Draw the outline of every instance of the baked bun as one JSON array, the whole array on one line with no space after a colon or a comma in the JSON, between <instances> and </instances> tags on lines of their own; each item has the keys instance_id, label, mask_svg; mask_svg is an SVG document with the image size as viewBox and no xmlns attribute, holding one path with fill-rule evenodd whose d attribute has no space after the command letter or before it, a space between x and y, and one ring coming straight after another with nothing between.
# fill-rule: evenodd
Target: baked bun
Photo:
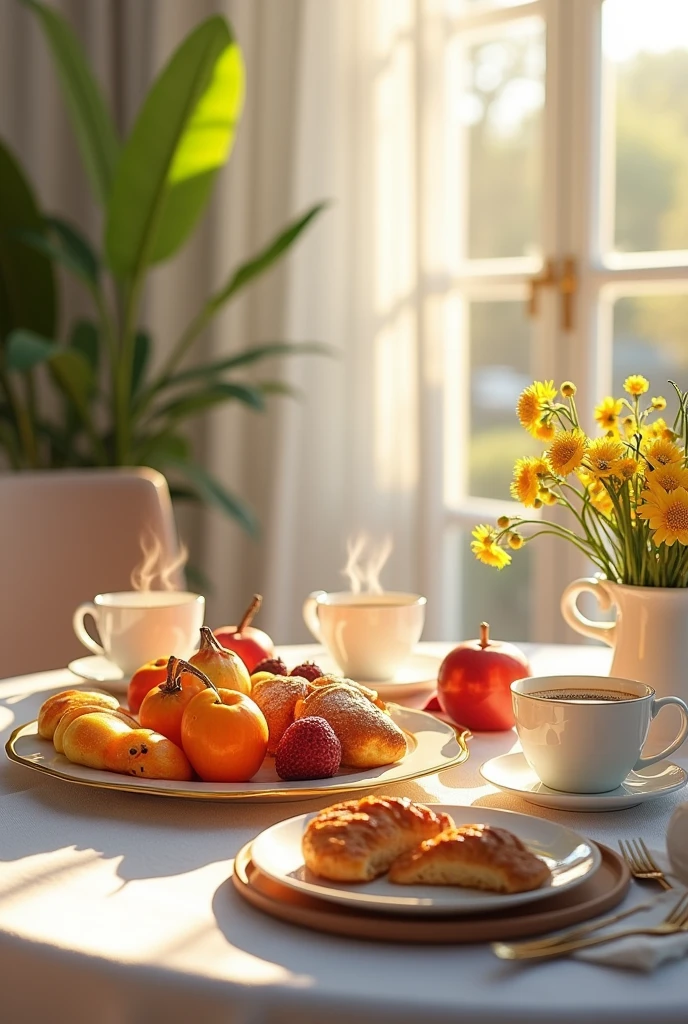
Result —
<instances>
[{"instance_id":1,"label":"baked bun","mask_svg":"<svg viewBox=\"0 0 688 1024\"><path fill-rule=\"evenodd\" d=\"M333 684L346 685L358 691L374 704L382 710L386 711L387 707L385 703L378 695L377 691L346 677L328 674L317 678L313 682L313 687L322 687Z\"/></svg>"},{"instance_id":2,"label":"baked bun","mask_svg":"<svg viewBox=\"0 0 688 1024\"><path fill-rule=\"evenodd\" d=\"M130 726L106 711L90 712L75 719L65 731L62 740L64 754L71 762L95 769L108 770L113 762L112 746L120 736L132 736L133 730Z\"/></svg>"},{"instance_id":3,"label":"baked bun","mask_svg":"<svg viewBox=\"0 0 688 1024\"><path fill-rule=\"evenodd\" d=\"M334 683L316 689L308 696L297 703L295 710L295 719L311 716L324 718L330 725L339 739L342 749L342 764L351 767L367 769L394 763L405 756L407 749L406 739L402 731L389 716L356 689L344 683Z\"/></svg>"},{"instance_id":4,"label":"baked bun","mask_svg":"<svg viewBox=\"0 0 688 1024\"><path fill-rule=\"evenodd\" d=\"M59 753L64 753L63 740L64 734L68 726L77 718L85 714L97 712L108 714L128 724L130 728L139 728L139 722L121 709L104 708L95 704L84 703L86 704L77 704L64 712L58 722L53 735L53 743L55 750Z\"/></svg>"},{"instance_id":5,"label":"baked bun","mask_svg":"<svg viewBox=\"0 0 688 1024\"><path fill-rule=\"evenodd\" d=\"M90 704L102 708L109 708L115 710L119 707L119 702L114 696L98 692L77 690L71 689L52 695L42 704L38 714L38 735L46 739L52 739L59 720L65 712L78 705Z\"/></svg>"},{"instance_id":6,"label":"baked bun","mask_svg":"<svg viewBox=\"0 0 688 1024\"><path fill-rule=\"evenodd\" d=\"M393 861L407 850L453 826L452 820L447 814L435 812L423 804L416 804L405 798L368 796L362 799L343 802L322 810L306 827L302 841L302 850L307 868L320 877L341 882L357 882L368 881L386 872Z\"/></svg>"},{"instance_id":7,"label":"baked bun","mask_svg":"<svg viewBox=\"0 0 688 1024\"><path fill-rule=\"evenodd\" d=\"M286 729L293 723L296 704L311 693L314 688L312 684L302 677L275 676L255 683L252 688L251 698L259 707L267 721L269 732L268 753L273 755Z\"/></svg>"},{"instance_id":8,"label":"baked bun","mask_svg":"<svg viewBox=\"0 0 688 1024\"><path fill-rule=\"evenodd\" d=\"M418 848L406 852L393 862L389 872L389 882L404 884L451 885L505 893L515 893L537 889L551 876L548 866L525 846L518 837L504 829L481 824L474 824L449 829L422 842Z\"/></svg>"}]
</instances>

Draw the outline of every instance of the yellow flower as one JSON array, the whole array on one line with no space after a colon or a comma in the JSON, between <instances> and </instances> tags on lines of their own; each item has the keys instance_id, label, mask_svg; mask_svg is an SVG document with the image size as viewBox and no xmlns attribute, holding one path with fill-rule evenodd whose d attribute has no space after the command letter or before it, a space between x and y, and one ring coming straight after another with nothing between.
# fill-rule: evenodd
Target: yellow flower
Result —
<instances>
[{"instance_id":1,"label":"yellow flower","mask_svg":"<svg viewBox=\"0 0 688 1024\"><path fill-rule=\"evenodd\" d=\"M514 550L518 550L523 546L524 542L524 538L520 535L515 533L511 533L508 537L508 541L509 547Z\"/></svg>"},{"instance_id":2,"label":"yellow flower","mask_svg":"<svg viewBox=\"0 0 688 1024\"><path fill-rule=\"evenodd\" d=\"M636 431L636 422L633 416L628 415L622 420L623 432L627 438L631 438Z\"/></svg>"},{"instance_id":3,"label":"yellow flower","mask_svg":"<svg viewBox=\"0 0 688 1024\"><path fill-rule=\"evenodd\" d=\"M617 468L627 449L623 443L611 438L603 437L595 440L589 445L586 454L588 468L595 477L602 478L617 475Z\"/></svg>"},{"instance_id":4,"label":"yellow flower","mask_svg":"<svg viewBox=\"0 0 688 1024\"><path fill-rule=\"evenodd\" d=\"M497 520L497 526L503 529L509 526L510 521L510 517L502 515Z\"/></svg>"},{"instance_id":5,"label":"yellow flower","mask_svg":"<svg viewBox=\"0 0 688 1024\"><path fill-rule=\"evenodd\" d=\"M656 468L661 465L667 465L673 463L682 463L684 454L683 451L671 441L663 438L659 438L650 442L645 448L644 454L652 466Z\"/></svg>"},{"instance_id":6,"label":"yellow flower","mask_svg":"<svg viewBox=\"0 0 688 1024\"><path fill-rule=\"evenodd\" d=\"M472 531L472 535L475 539L471 542L471 549L477 559L485 564L501 569L511 562L511 556L498 545L494 528L487 525L479 525Z\"/></svg>"},{"instance_id":7,"label":"yellow flower","mask_svg":"<svg viewBox=\"0 0 688 1024\"><path fill-rule=\"evenodd\" d=\"M576 395L577 389L574 383L566 381L562 383L560 390L561 394L565 397L572 397Z\"/></svg>"},{"instance_id":8,"label":"yellow flower","mask_svg":"<svg viewBox=\"0 0 688 1024\"><path fill-rule=\"evenodd\" d=\"M618 418L623 406L623 401L615 399L609 396L602 400L595 408L594 413L595 420L603 430L617 430Z\"/></svg>"},{"instance_id":9,"label":"yellow flower","mask_svg":"<svg viewBox=\"0 0 688 1024\"><path fill-rule=\"evenodd\" d=\"M544 442L549 442L554 436L556 431L555 427L550 418L546 419L543 418L530 433L537 439Z\"/></svg>"},{"instance_id":10,"label":"yellow flower","mask_svg":"<svg viewBox=\"0 0 688 1024\"><path fill-rule=\"evenodd\" d=\"M565 476L577 469L582 463L588 443L587 437L579 430L563 431L557 434L546 454L546 458L553 473L558 475Z\"/></svg>"},{"instance_id":11,"label":"yellow flower","mask_svg":"<svg viewBox=\"0 0 688 1024\"><path fill-rule=\"evenodd\" d=\"M592 505L606 517L610 517L613 510L613 503L609 494L602 483L598 481L588 487L588 496Z\"/></svg>"},{"instance_id":12,"label":"yellow flower","mask_svg":"<svg viewBox=\"0 0 688 1024\"><path fill-rule=\"evenodd\" d=\"M677 436L672 429L667 426L666 422L663 418L659 418L651 424L646 424L642 429L643 440L654 439L660 438L666 440L673 441Z\"/></svg>"},{"instance_id":13,"label":"yellow flower","mask_svg":"<svg viewBox=\"0 0 688 1024\"><path fill-rule=\"evenodd\" d=\"M646 482L649 488L657 488L669 493L680 487L688 489L688 469L682 467L679 463L673 462L665 465L661 465L646 475Z\"/></svg>"},{"instance_id":14,"label":"yellow flower","mask_svg":"<svg viewBox=\"0 0 688 1024\"><path fill-rule=\"evenodd\" d=\"M682 486L668 493L662 489L657 488L643 493L652 495L638 508L637 513L639 517L648 520L650 528L653 532L653 540L656 545L663 543L670 547L676 541L683 545L688 545L688 490Z\"/></svg>"},{"instance_id":15,"label":"yellow flower","mask_svg":"<svg viewBox=\"0 0 688 1024\"><path fill-rule=\"evenodd\" d=\"M544 505L551 506L557 504L558 500L557 494L548 489L541 489L538 493L538 498Z\"/></svg>"},{"instance_id":16,"label":"yellow flower","mask_svg":"<svg viewBox=\"0 0 688 1024\"><path fill-rule=\"evenodd\" d=\"M540 487L540 477L548 473L548 467L542 458L526 457L517 460L514 469L514 478L510 488L511 496L527 507L533 507Z\"/></svg>"},{"instance_id":17,"label":"yellow flower","mask_svg":"<svg viewBox=\"0 0 688 1024\"><path fill-rule=\"evenodd\" d=\"M552 380L543 382L535 382L524 389L518 400L516 410L519 421L524 428L533 436L543 440L548 439L539 435L538 430L549 429L548 425L541 422L546 405L552 402L557 393Z\"/></svg>"},{"instance_id":18,"label":"yellow flower","mask_svg":"<svg viewBox=\"0 0 688 1024\"><path fill-rule=\"evenodd\" d=\"M641 375L631 375L626 378L623 387L626 392L634 396L638 396L647 392L649 388L649 381Z\"/></svg>"},{"instance_id":19,"label":"yellow flower","mask_svg":"<svg viewBox=\"0 0 688 1024\"><path fill-rule=\"evenodd\" d=\"M614 475L624 481L631 479L639 470L639 464L637 460L631 457L625 457L620 460L616 467Z\"/></svg>"},{"instance_id":20,"label":"yellow flower","mask_svg":"<svg viewBox=\"0 0 688 1024\"><path fill-rule=\"evenodd\" d=\"M658 411L663 411L666 407L667 403L665 398L661 396L651 398L651 409Z\"/></svg>"}]
</instances>

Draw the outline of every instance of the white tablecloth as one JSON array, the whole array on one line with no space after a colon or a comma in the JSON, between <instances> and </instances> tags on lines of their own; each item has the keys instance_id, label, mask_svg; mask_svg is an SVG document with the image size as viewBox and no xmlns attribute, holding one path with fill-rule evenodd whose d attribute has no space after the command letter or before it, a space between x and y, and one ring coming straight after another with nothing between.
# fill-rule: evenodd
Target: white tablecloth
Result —
<instances>
[{"instance_id":1,"label":"white tablecloth","mask_svg":"<svg viewBox=\"0 0 688 1024\"><path fill-rule=\"evenodd\" d=\"M279 923L244 904L231 885L232 858L240 847L268 825L284 817L326 805L327 801L263 805L200 803L91 789L58 781L4 760L0 768L0 1020L5 1024L156 1024L190 1020L194 1024L352 1024L427 1022L577 1024L584 1019L594 1022L684 1024L688 1019L688 962L668 964L651 977L572 961L525 967L497 961L487 947L429 947L376 944L334 938ZM613 846L619 837L641 836L661 846L669 816L686 791L627 810L603 815L541 810L482 783L478 770L482 760L516 748L514 733L480 734L471 741L469 762L449 772L390 788L391 793L424 800L512 809L557 820ZM3 745L13 727L34 718L48 691L75 685L71 672L57 671L0 682L0 725ZM529 647L535 672L607 671L610 653L597 648ZM442 654L443 645L420 645L423 650Z\"/></svg>"}]
</instances>

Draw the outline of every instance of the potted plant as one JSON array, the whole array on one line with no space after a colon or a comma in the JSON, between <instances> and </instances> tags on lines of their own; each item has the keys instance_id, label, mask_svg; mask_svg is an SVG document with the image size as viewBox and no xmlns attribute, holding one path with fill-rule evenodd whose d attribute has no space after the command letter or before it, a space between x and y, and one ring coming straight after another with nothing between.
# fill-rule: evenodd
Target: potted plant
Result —
<instances>
[{"instance_id":1,"label":"potted plant","mask_svg":"<svg viewBox=\"0 0 688 1024\"><path fill-rule=\"evenodd\" d=\"M180 332L157 371L150 369L153 340L139 322L150 269L173 257L188 240L208 202L214 180L229 157L243 106L244 71L241 51L228 22L218 15L205 20L179 46L150 88L127 138L120 138L98 84L70 26L55 9L36 0L23 0L39 21L52 54L91 189L103 213L103 233L96 246L71 223L40 210L29 181L11 152L0 143L0 445L11 469L99 466L151 465L170 477L172 495L214 502L252 531L256 525L253 512L194 459L186 429L189 419L231 400L260 412L270 393L290 391L281 381L247 379L240 374L273 356L327 352L326 345L274 343L234 348L219 359L201 364L188 361L200 336L223 306L287 253L325 205L317 203L284 228L266 247L229 273L223 286L211 295ZM74 324L65 339L57 336L55 265L63 266L80 281L92 299L93 316ZM36 393L41 374L59 396L55 413L47 414Z\"/></svg>"}]
</instances>

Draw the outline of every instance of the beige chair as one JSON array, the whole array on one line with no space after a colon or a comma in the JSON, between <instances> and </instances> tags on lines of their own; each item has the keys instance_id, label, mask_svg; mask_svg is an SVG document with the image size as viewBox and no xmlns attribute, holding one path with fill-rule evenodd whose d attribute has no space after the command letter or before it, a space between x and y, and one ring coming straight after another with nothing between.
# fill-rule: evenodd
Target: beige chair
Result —
<instances>
[{"instance_id":1,"label":"beige chair","mask_svg":"<svg viewBox=\"0 0 688 1024\"><path fill-rule=\"evenodd\" d=\"M150 468L94 469L15 473L0 476L0 678L65 666L70 660L89 653L74 636L71 617L77 605L98 593L131 589L130 574L142 561L141 539L152 534L160 541L164 559L174 559L179 549L171 501L165 477ZM172 581L179 587L185 584L180 571Z\"/></svg>"}]
</instances>

